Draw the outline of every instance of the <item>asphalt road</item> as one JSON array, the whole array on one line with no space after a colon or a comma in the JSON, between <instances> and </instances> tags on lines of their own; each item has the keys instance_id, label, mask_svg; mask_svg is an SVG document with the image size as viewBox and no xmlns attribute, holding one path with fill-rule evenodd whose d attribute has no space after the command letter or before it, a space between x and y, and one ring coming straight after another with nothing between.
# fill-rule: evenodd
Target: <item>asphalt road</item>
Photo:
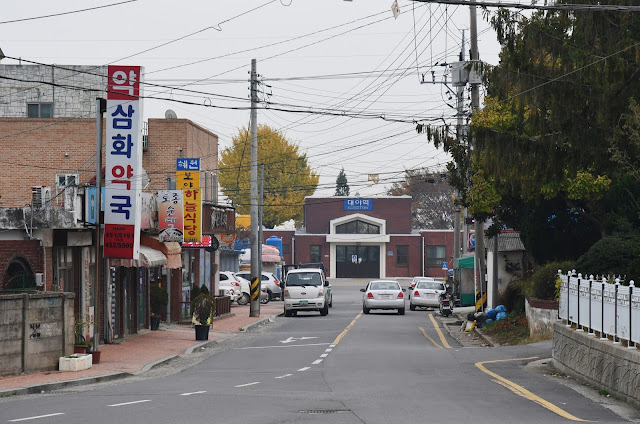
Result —
<instances>
[{"instance_id":1,"label":"asphalt road","mask_svg":"<svg viewBox=\"0 0 640 424\"><path fill-rule=\"evenodd\" d=\"M61 423L265 423L399 423L422 422L445 423L550 423L584 420L595 422L621 422L625 421L600 404L545 375L529 371L524 365L551 356L551 342L513 347L487 348L463 348L446 332L433 311L408 311L403 317L392 311L373 311L368 315L361 314L361 280L333 281L334 306L326 317L311 312L288 318L283 317L253 333L210 352L202 352L195 360L149 373L141 378L65 391L5 399L0 402L0 422Z\"/></svg>"}]
</instances>

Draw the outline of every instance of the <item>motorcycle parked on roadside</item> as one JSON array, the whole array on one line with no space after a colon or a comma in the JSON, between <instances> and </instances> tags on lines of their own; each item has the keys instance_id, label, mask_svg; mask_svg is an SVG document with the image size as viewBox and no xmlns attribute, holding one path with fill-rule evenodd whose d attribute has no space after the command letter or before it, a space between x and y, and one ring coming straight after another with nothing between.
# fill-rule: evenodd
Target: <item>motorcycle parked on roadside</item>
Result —
<instances>
[{"instance_id":1,"label":"motorcycle parked on roadside","mask_svg":"<svg viewBox=\"0 0 640 424\"><path fill-rule=\"evenodd\" d=\"M441 316L447 317L452 314L453 310L453 297L450 292L449 288L447 288L447 291L443 293L439 296L439 311Z\"/></svg>"}]
</instances>

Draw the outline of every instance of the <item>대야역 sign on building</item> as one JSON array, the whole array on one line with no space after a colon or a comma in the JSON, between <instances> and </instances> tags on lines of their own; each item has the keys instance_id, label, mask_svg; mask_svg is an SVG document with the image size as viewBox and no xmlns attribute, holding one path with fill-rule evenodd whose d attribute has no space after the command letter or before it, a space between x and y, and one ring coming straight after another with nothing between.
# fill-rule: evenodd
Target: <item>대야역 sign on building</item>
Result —
<instances>
[{"instance_id":1,"label":"\ub300\uc57c\uc5ed sign on building","mask_svg":"<svg viewBox=\"0 0 640 424\"><path fill-rule=\"evenodd\" d=\"M372 203L373 205L372 199L364 199L357 198L353 199L344 199L344 211L359 210L372 210Z\"/></svg>"},{"instance_id":2,"label":"\ub300\uc57c\uc5ed sign on building","mask_svg":"<svg viewBox=\"0 0 640 424\"><path fill-rule=\"evenodd\" d=\"M142 68L138 66L108 66L107 108L106 112L105 185L105 214L104 257L138 259L140 242L142 172L142 137L140 132L142 117L141 103L139 99L141 92L140 84Z\"/></svg>"},{"instance_id":3,"label":"\ub300\uc57c\uc5ed sign on building","mask_svg":"<svg viewBox=\"0 0 640 424\"><path fill-rule=\"evenodd\" d=\"M183 242L183 194L182 190L160 190L158 193L158 215L159 237L159 241L164 242Z\"/></svg>"}]
</instances>

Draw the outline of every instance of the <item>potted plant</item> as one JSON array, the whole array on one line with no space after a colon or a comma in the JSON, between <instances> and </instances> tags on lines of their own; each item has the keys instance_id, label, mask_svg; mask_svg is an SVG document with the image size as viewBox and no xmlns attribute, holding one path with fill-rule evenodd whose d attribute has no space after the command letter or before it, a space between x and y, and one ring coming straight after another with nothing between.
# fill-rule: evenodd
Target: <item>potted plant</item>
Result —
<instances>
[{"instance_id":1,"label":"potted plant","mask_svg":"<svg viewBox=\"0 0 640 424\"><path fill-rule=\"evenodd\" d=\"M193 312L192 321L195 327L196 336L196 340L208 340L208 333L215 309L215 303L213 298L207 294L201 293L193 301L191 307Z\"/></svg>"},{"instance_id":2,"label":"potted plant","mask_svg":"<svg viewBox=\"0 0 640 424\"><path fill-rule=\"evenodd\" d=\"M151 330L154 331L158 329L160 321L166 309L168 301L168 294L166 290L159 285L154 284L150 288L150 308L151 312L150 321Z\"/></svg>"},{"instance_id":3,"label":"potted plant","mask_svg":"<svg viewBox=\"0 0 640 424\"><path fill-rule=\"evenodd\" d=\"M81 319L77 319L74 324L74 353L89 353L91 346L91 341L85 339L85 327L88 323Z\"/></svg>"}]
</instances>

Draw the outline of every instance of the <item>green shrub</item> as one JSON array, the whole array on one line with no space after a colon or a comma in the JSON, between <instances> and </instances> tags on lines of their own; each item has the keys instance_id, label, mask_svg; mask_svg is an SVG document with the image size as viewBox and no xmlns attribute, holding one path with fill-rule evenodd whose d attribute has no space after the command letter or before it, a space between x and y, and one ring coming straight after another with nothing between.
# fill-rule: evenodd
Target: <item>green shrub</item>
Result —
<instances>
[{"instance_id":1,"label":"green shrub","mask_svg":"<svg viewBox=\"0 0 640 424\"><path fill-rule=\"evenodd\" d=\"M200 293L203 294L210 295L209 289L208 289L206 285L203 284L200 288Z\"/></svg>"},{"instance_id":2,"label":"green shrub","mask_svg":"<svg viewBox=\"0 0 640 424\"><path fill-rule=\"evenodd\" d=\"M168 302L168 294L166 290L160 286L156 284L152 284L150 288L150 307L152 316L160 317L166 310Z\"/></svg>"},{"instance_id":3,"label":"green shrub","mask_svg":"<svg viewBox=\"0 0 640 424\"><path fill-rule=\"evenodd\" d=\"M215 312L215 303L214 298L206 294L201 293L193 300L191 304L192 316L192 322L197 325L202 325L211 324L213 316Z\"/></svg>"},{"instance_id":4,"label":"green shrub","mask_svg":"<svg viewBox=\"0 0 640 424\"><path fill-rule=\"evenodd\" d=\"M197 298L200 293L200 287L196 285L193 285L193 286L190 293L190 299L192 302Z\"/></svg>"},{"instance_id":5,"label":"green shrub","mask_svg":"<svg viewBox=\"0 0 640 424\"><path fill-rule=\"evenodd\" d=\"M503 292L498 293L498 304L504 305L508 311L519 312L523 313L525 309L525 289L526 283L519 280L510 282Z\"/></svg>"},{"instance_id":6,"label":"green shrub","mask_svg":"<svg viewBox=\"0 0 640 424\"><path fill-rule=\"evenodd\" d=\"M531 278L531 296L535 298L547 300L557 300L557 294L556 281L558 277L557 273L559 269L564 273L572 270L573 265L573 261L563 261L561 262L552 262L543 266L535 271Z\"/></svg>"},{"instance_id":7,"label":"green shrub","mask_svg":"<svg viewBox=\"0 0 640 424\"><path fill-rule=\"evenodd\" d=\"M632 233L625 235L617 235L608 237L600 240L591 246L589 250L579 258L575 265L576 272L586 275L617 275L625 273L640 252L640 237L636 234Z\"/></svg>"}]
</instances>

